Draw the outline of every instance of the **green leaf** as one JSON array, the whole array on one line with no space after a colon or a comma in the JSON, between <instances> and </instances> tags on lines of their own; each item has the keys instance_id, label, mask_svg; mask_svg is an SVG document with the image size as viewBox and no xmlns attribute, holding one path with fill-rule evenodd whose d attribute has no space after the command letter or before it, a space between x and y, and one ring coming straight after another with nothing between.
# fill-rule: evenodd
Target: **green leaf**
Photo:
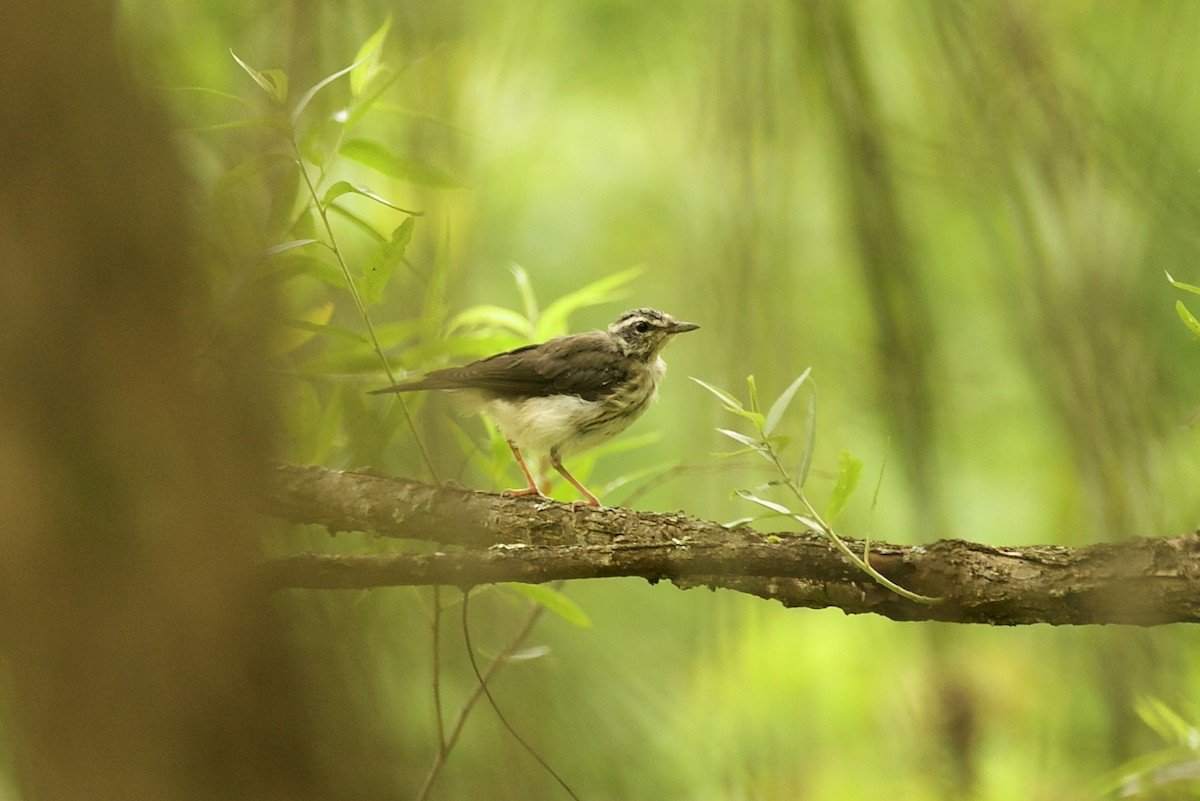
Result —
<instances>
[{"instance_id":1,"label":"green leaf","mask_svg":"<svg viewBox=\"0 0 1200 801\"><path fill-rule=\"evenodd\" d=\"M270 257L301 247L313 244L321 244L319 240L315 239L300 239L282 243L266 249L261 254L262 257Z\"/></svg>"},{"instance_id":2,"label":"green leaf","mask_svg":"<svg viewBox=\"0 0 1200 801\"><path fill-rule=\"evenodd\" d=\"M538 319L537 338L544 339L567 333L567 320L572 313L582 308L603 304L625 296L627 293L618 290L643 272L643 268L639 266L624 270L591 283L550 303Z\"/></svg>"},{"instance_id":3,"label":"green leaf","mask_svg":"<svg viewBox=\"0 0 1200 801\"><path fill-rule=\"evenodd\" d=\"M288 86L287 77L282 71L275 69L264 71L260 71L250 66L245 62L231 49L230 53L236 62L261 88L277 102L281 104L286 99Z\"/></svg>"},{"instance_id":4,"label":"green leaf","mask_svg":"<svg viewBox=\"0 0 1200 801\"><path fill-rule=\"evenodd\" d=\"M738 490L734 493L739 497L757 504L780 514L790 516L794 516L791 510L781 504L764 499L745 490Z\"/></svg>"},{"instance_id":5,"label":"green leaf","mask_svg":"<svg viewBox=\"0 0 1200 801\"><path fill-rule=\"evenodd\" d=\"M326 77L307 90L291 113L290 118L294 126L303 110L316 94L331 83L342 76L350 72L360 64L356 62Z\"/></svg>"},{"instance_id":6,"label":"green leaf","mask_svg":"<svg viewBox=\"0 0 1200 801\"><path fill-rule=\"evenodd\" d=\"M1159 699L1152 697L1141 697L1135 704L1135 711L1139 718L1165 741L1173 744L1186 745L1199 736L1197 730L1180 715Z\"/></svg>"},{"instance_id":7,"label":"green leaf","mask_svg":"<svg viewBox=\"0 0 1200 801\"><path fill-rule=\"evenodd\" d=\"M241 105L245 106L249 106L251 102L242 96L208 87L202 86L177 86L175 87L167 87L167 91L172 92L183 92L207 95L222 99L235 101Z\"/></svg>"},{"instance_id":8,"label":"green leaf","mask_svg":"<svg viewBox=\"0 0 1200 801\"><path fill-rule=\"evenodd\" d=\"M797 473L798 477L798 484L801 488L805 486L811 465L815 446L816 406L816 394L815 386L809 398L804 450Z\"/></svg>"},{"instance_id":9,"label":"green leaf","mask_svg":"<svg viewBox=\"0 0 1200 801\"><path fill-rule=\"evenodd\" d=\"M1169 282L1176 288L1196 294L1200 295L1200 286L1185 283L1176 281L1169 272L1166 275Z\"/></svg>"},{"instance_id":10,"label":"green leaf","mask_svg":"<svg viewBox=\"0 0 1200 801\"><path fill-rule=\"evenodd\" d=\"M718 428L715 430L749 448L760 451L763 446L761 442L751 437L728 429Z\"/></svg>"},{"instance_id":11,"label":"green leaf","mask_svg":"<svg viewBox=\"0 0 1200 801\"><path fill-rule=\"evenodd\" d=\"M376 73L379 67L379 59L382 46L392 23L392 18L389 12L382 25L367 39L359 49L355 57L356 66L350 71L350 82L351 94L356 98L361 96L367 85Z\"/></svg>"},{"instance_id":12,"label":"green leaf","mask_svg":"<svg viewBox=\"0 0 1200 801\"><path fill-rule=\"evenodd\" d=\"M739 400L725 391L698 378L694 377L688 377L693 381L707 390L718 398L729 411L739 411L743 410L743 405Z\"/></svg>"},{"instance_id":13,"label":"green leaf","mask_svg":"<svg viewBox=\"0 0 1200 801\"><path fill-rule=\"evenodd\" d=\"M549 654L550 650L549 646L543 645L534 646L512 653L507 658L508 662L529 661L543 657Z\"/></svg>"},{"instance_id":14,"label":"green leaf","mask_svg":"<svg viewBox=\"0 0 1200 801\"><path fill-rule=\"evenodd\" d=\"M533 282L529 280L529 273L519 264L512 260L509 264L509 270L512 274L512 283L517 284L517 294L521 296L521 301L526 309L526 318L535 333L538 326L538 297L533 289Z\"/></svg>"},{"instance_id":15,"label":"green leaf","mask_svg":"<svg viewBox=\"0 0 1200 801\"><path fill-rule=\"evenodd\" d=\"M764 458L768 458L761 448L751 448L747 447L734 451L709 453L713 458L724 459L739 457L753 453L764 456Z\"/></svg>"},{"instance_id":16,"label":"green leaf","mask_svg":"<svg viewBox=\"0 0 1200 801\"><path fill-rule=\"evenodd\" d=\"M862 462L846 451L842 451L839 457L839 475L832 494L825 517L826 521L832 521L844 508L850 497L856 488L860 480L863 466Z\"/></svg>"},{"instance_id":17,"label":"green leaf","mask_svg":"<svg viewBox=\"0 0 1200 801\"><path fill-rule=\"evenodd\" d=\"M502 586L531 600L570 623L578 627L589 628L593 625L591 620L579 605L566 595L548 586L537 584L515 583L506 583Z\"/></svg>"},{"instance_id":18,"label":"green leaf","mask_svg":"<svg viewBox=\"0 0 1200 801\"><path fill-rule=\"evenodd\" d=\"M282 105L286 101L288 93L288 76L282 70L276 69L269 69L262 72L261 74L270 81L273 87L273 95L277 102Z\"/></svg>"},{"instance_id":19,"label":"green leaf","mask_svg":"<svg viewBox=\"0 0 1200 801\"><path fill-rule=\"evenodd\" d=\"M767 414L763 428L764 436L770 436L778 426L800 386L809 378L812 368L808 368L775 400Z\"/></svg>"},{"instance_id":20,"label":"green leaf","mask_svg":"<svg viewBox=\"0 0 1200 801\"><path fill-rule=\"evenodd\" d=\"M371 140L355 139L346 142L342 145L339 152L346 157L387 175L410 183L438 188L460 188L461 184L444 172L420 160L401 156L391 152L382 144Z\"/></svg>"},{"instance_id":21,"label":"green leaf","mask_svg":"<svg viewBox=\"0 0 1200 801\"><path fill-rule=\"evenodd\" d=\"M709 391L721 400L726 410L750 421L758 431L762 431L766 420L760 412L745 409L741 402L728 393L695 377L689 378Z\"/></svg>"},{"instance_id":22,"label":"green leaf","mask_svg":"<svg viewBox=\"0 0 1200 801\"><path fill-rule=\"evenodd\" d=\"M1186 326L1192 331L1195 336L1200 337L1200 322L1187 308L1182 301L1177 301L1176 306L1177 313Z\"/></svg>"},{"instance_id":23,"label":"green leaf","mask_svg":"<svg viewBox=\"0 0 1200 801\"><path fill-rule=\"evenodd\" d=\"M346 181L339 181L329 187L325 194L322 205L327 208L333 200L347 194L352 194L366 197L395 210L403 212L412 216L423 216L423 212L407 210L392 203L374 192L370 188L363 185L353 185Z\"/></svg>"},{"instance_id":24,"label":"green leaf","mask_svg":"<svg viewBox=\"0 0 1200 801\"><path fill-rule=\"evenodd\" d=\"M531 339L533 335L532 327L527 319L515 311L494 305L479 305L467 309L455 316L447 327L448 331L453 332L463 329L479 328L490 329L501 329Z\"/></svg>"},{"instance_id":25,"label":"green leaf","mask_svg":"<svg viewBox=\"0 0 1200 801\"><path fill-rule=\"evenodd\" d=\"M524 306L527 319L536 331L536 322L539 315L537 299L527 272L518 264L514 262L509 264L509 268Z\"/></svg>"},{"instance_id":26,"label":"green leaf","mask_svg":"<svg viewBox=\"0 0 1200 801\"><path fill-rule=\"evenodd\" d=\"M360 98L347 113L339 114L335 119L343 124L343 130L347 132L353 128L368 112L377 107L377 101L399 78L403 71L390 73L386 81L380 82L369 95Z\"/></svg>"},{"instance_id":27,"label":"green leaf","mask_svg":"<svg viewBox=\"0 0 1200 801\"><path fill-rule=\"evenodd\" d=\"M363 301L369 305L380 302L383 292L401 261L411 238L415 225L415 218L409 216L392 233L390 240L377 248L373 257L364 272Z\"/></svg>"},{"instance_id":28,"label":"green leaf","mask_svg":"<svg viewBox=\"0 0 1200 801\"><path fill-rule=\"evenodd\" d=\"M269 271L264 274L263 279L277 283L298 276L306 276L314 278L333 288L345 290L345 278L341 271L328 260L296 250L272 259L269 263Z\"/></svg>"},{"instance_id":29,"label":"green leaf","mask_svg":"<svg viewBox=\"0 0 1200 801\"><path fill-rule=\"evenodd\" d=\"M750 406L750 410L755 414L759 414L760 410L758 399L756 380L753 374L747 376L747 383ZM765 417L763 421L765 424Z\"/></svg>"},{"instance_id":30,"label":"green leaf","mask_svg":"<svg viewBox=\"0 0 1200 801\"><path fill-rule=\"evenodd\" d=\"M334 202L328 208L328 210L336 213L354 225L370 238L379 243L383 243L387 241L388 237L379 232L371 223L354 213L341 204Z\"/></svg>"},{"instance_id":31,"label":"green leaf","mask_svg":"<svg viewBox=\"0 0 1200 801\"><path fill-rule=\"evenodd\" d=\"M726 407L728 411L750 421L754 425L755 429L761 432L765 422L764 415L758 412L742 409Z\"/></svg>"}]
</instances>

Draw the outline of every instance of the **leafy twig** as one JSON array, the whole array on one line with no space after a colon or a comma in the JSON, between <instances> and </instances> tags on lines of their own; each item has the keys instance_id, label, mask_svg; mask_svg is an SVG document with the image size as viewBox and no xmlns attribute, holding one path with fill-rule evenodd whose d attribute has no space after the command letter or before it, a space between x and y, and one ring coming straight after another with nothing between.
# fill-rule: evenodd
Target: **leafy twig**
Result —
<instances>
[{"instance_id":1,"label":"leafy twig","mask_svg":"<svg viewBox=\"0 0 1200 801\"><path fill-rule=\"evenodd\" d=\"M742 445L743 449L727 455L757 453L772 465L780 478L771 484L785 487L801 506L800 512L745 490L737 490L737 495L777 514L786 516L823 535L849 560L860 570L891 591L914 602L927 604L938 603L939 599L912 592L890 580L870 564L868 550L861 557L852 551L834 530L826 518L831 520L843 506L856 485L861 471L861 462L844 454L838 480L827 514L823 516L808 498L803 487L811 464L815 429L815 400L810 400L807 440L803 456L795 475L785 465L780 456L780 439L774 435L798 390L806 383L811 383L810 370L805 370L773 403L765 415L760 411L756 385L752 376L748 378L750 405L749 409L730 393L696 378L691 379L720 399L726 410L750 422L756 435L748 435L720 427L717 431Z\"/></svg>"},{"instance_id":2,"label":"leafy twig","mask_svg":"<svg viewBox=\"0 0 1200 801\"><path fill-rule=\"evenodd\" d=\"M347 189L334 188L323 201L315 182L309 173L295 130L301 112L318 92L345 75L352 75L360 89L371 76L363 71L364 67L375 66L374 59L390 24L390 18L358 53L354 63L326 77L307 90L289 114L285 108L288 92L288 75L277 69L260 71L250 66L231 51L231 55L237 63L271 99L281 116L277 127L285 133L296 164L309 196L311 207L315 209L325 232L326 241L320 243L333 253L371 344L391 384L396 384L395 375L380 343L375 327L358 286L352 275L329 218L329 208L334 198L347 192L361 194L411 215L415 214L382 199L368 190L351 186ZM440 483L434 464L419 434L407 404L402 395L396 394L396 401L400 404L407 424L416 442L424 463L434 481ZM311 240L299 240L274 247L275 252L312 243Z\"/></svg>"}]
</instances>

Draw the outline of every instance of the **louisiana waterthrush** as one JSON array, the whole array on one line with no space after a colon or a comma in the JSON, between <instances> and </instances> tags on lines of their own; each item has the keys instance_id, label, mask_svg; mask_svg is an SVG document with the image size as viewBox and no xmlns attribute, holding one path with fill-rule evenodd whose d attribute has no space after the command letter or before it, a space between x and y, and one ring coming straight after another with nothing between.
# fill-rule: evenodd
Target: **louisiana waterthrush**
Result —
<instances>
[{"instance_id":1,"label":"louisiana waterthrush","mask_svg":"<svg viewBox=\"0 0 1200 801\"><path fill-rule=\"evenodd\" d=\"M522 453L534 454L552 466L587 498L587 503L599 507L601 502L563 466L562 459L608 440L625 430L647 409L667 368L659 354L673 335L699 328L698 324L682 322L656 309L642 308L625 312L605 330L563 336L495 355L460 367L435 370L420 379L371 392L375 394L430 390L452 390L468 397L505 437L527 481L527 487L508 491L508 495L543 495Z\"/></svg>"}]
</instances>

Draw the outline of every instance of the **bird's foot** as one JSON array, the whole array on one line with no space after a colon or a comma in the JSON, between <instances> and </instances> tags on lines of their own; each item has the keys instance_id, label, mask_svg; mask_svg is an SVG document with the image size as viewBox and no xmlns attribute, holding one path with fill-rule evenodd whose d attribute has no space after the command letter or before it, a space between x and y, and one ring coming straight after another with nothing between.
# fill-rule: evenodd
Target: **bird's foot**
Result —
<instances>
[{"instance_id":1,"label":"bird's foot","mask_svg":"<svg viewBox=\"0 0 1200 801\"><path fill-rule=\"evenodd\" d=\"M599 510L607 509L605 508L596 497L592 496L587 500L575 500L571 505L577 508L591 508Z\"/></svg>"},{"instance_id":2,"label":"bird's foot","mask_svg":"<svg viewBox=\"0 0 1200 801\"><path fill-rule=\"evenodd\" d=\"M538 496L544 498L546 497L538 487L534 486L529 486L524 488L504 490L501 494L504 497Z\"/></svg>"}]
</instances>

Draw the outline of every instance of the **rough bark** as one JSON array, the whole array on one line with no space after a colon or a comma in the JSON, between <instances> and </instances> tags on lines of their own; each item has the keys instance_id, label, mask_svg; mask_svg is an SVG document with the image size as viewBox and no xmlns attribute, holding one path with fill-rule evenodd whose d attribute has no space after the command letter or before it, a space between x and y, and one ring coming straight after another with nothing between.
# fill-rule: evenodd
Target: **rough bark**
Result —
<instances>
[{"instance_id":1,"label":"rough bark","mask_svg":"<svg viewBox=\"0 0 1200 801\"><path fill-rule=\"evenodd\" d=\"M849 614L870 612L898 620L924 620L1001 625L1114 623L1147 625L1200 620L1200 596L1194 580L1200 573L1200 536L1141 538L1074 548L1059 546L997 547L959 540L945 540L918 547L871 542L869 559L878 570L910 590L942 599L933 606L911 602L881 587L853 567L825 538L810 532L765 535L747 528L733 530L679 513L663 514L575 506L542 499L508 498L451 485L439 487L371 474L288 465L277 468L271 510L288 521L322 525L331 532L363 531L382 536L433 541L447 547L446 553L363 555L299 554L267 562L263 567L270 586L330 589L439 584L470 586L484 583L637 576L652 582L667 579L682 587L724 588L774 600L791 607L837 607ZM850 547L861 553L864 543L849 540Z\"/></svg>"}]
</instances>

